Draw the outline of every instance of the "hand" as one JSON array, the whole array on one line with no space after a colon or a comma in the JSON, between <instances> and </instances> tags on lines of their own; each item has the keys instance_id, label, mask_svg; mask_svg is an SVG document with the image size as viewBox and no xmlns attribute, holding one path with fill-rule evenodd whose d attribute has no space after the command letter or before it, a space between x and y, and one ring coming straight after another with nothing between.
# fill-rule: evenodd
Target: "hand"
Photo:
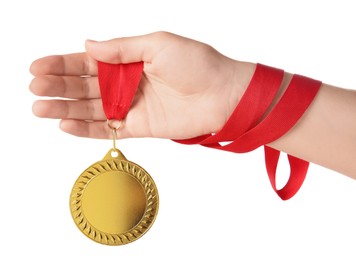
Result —
<instances>
[{"instance_id":1,"label":"hand","mask_svg":"<svg viewBox=\"0 0 356 260\"><path fill-rule=\"evenodd\" d=\"M104 42L86 41L86 53L79 53L44 57L33 62L30 68L31 73L35 76L30 85L30 91L39 96L58 97L62 99L42 100L36 101L33 106L33 113L39 117L61 119L60 127L63 131L77 136L95 138L111 138L111 132L107 125L102 106L97 76L97 60L109 63L126 63L144 61L144 72L132 106L125 120L124 125L118 132L118 138L141 137L151 137L175 139L184 139L215 132L222 128L240 99L254 71L254 64L236 61L224 56L211 47L203 43L165 32L158 32L147 35L109 40Z\"/></svg>"}]
</instances>

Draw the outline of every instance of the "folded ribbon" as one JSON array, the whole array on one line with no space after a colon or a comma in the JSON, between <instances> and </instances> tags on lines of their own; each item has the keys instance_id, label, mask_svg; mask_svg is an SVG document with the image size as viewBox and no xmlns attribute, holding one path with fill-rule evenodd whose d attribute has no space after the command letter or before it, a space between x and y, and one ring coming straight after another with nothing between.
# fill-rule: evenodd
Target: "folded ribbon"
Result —
<instances>
[{"instance_id":1,"label":"folded ribbon","mask_svg":"<svg viewBox=\"0 0 356 260\"><path fill-rule=\"evenodd\" d=\"M141 78L143 69L143 62L139 62L126 64L111 64L100 62L98 62L98 78L102 100L103 108L107 119L114 119L121 120L125 118L131 106Z\"/></svg>"}]
</instances>

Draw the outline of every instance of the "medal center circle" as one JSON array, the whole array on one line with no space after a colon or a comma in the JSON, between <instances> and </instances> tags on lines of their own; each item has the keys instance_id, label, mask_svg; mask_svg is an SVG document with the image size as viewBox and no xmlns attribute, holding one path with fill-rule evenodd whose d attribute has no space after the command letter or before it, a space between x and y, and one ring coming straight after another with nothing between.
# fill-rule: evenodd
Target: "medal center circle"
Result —
<instances>
[{"instance_id":1,"label":"medal center circle","mask_svg":"<svg viewBox=\"0 0 356 260\"><path fill-rule=\"evenodd\" d=\"M83 194L82 204L85 217L92 226L100 231L111 234L116 234L128 232L138 224L144 215L146 208L146 198L145 191L141 183L134 177L122 171L113 171L109 172L106 172L95 177L88 183Z\"/></svg>"}]
</instances>

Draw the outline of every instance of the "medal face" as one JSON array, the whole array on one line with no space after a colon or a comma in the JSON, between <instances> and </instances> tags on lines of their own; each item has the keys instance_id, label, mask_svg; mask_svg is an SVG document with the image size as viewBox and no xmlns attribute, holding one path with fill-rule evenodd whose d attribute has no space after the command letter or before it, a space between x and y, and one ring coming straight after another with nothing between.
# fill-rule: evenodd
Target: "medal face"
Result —
<instances>
[{"instance_id":1,"label":"medal face","mask_svg":"<svg viewBox=\"0 0 356 260\"><path fill-rule=\"evenodd\" d=\"M78 228L89 238L99 243L107 245L122 245L135 241L148 231L155 219L158 212L158 205L159 201L158 192L154 182L150 175L140 166L127 160L119 150L111 149L107 154L103 160L92 165L81 174L75 183L72 190L70 198L70 208L73 219ZM113 152L118 154L117 158L112 156Z\"/></svg>"}]
</instances>

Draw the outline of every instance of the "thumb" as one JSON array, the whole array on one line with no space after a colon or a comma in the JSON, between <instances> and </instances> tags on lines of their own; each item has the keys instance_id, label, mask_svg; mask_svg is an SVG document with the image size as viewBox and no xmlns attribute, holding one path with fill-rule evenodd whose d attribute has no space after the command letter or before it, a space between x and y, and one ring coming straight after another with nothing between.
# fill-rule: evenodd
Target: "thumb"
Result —
<instances>
[{"instance_id":1,"label":"thumb","mask_svg":"<svg viewBox=\"0 0 356 260\"><path fill-rule=\"evenodd\" d=\"M130 37L118 38L100 42L91 40L86 40L85 47L88 55L94 59L103 62L116 64L121 63L129 63L142 61L147 62L151 62L154 55L158 50L160 46L159 42L157 42L157 38L154 33L146 35ZM159 41L162 43L165 41Z\"/></svg>"}]
</instances>

